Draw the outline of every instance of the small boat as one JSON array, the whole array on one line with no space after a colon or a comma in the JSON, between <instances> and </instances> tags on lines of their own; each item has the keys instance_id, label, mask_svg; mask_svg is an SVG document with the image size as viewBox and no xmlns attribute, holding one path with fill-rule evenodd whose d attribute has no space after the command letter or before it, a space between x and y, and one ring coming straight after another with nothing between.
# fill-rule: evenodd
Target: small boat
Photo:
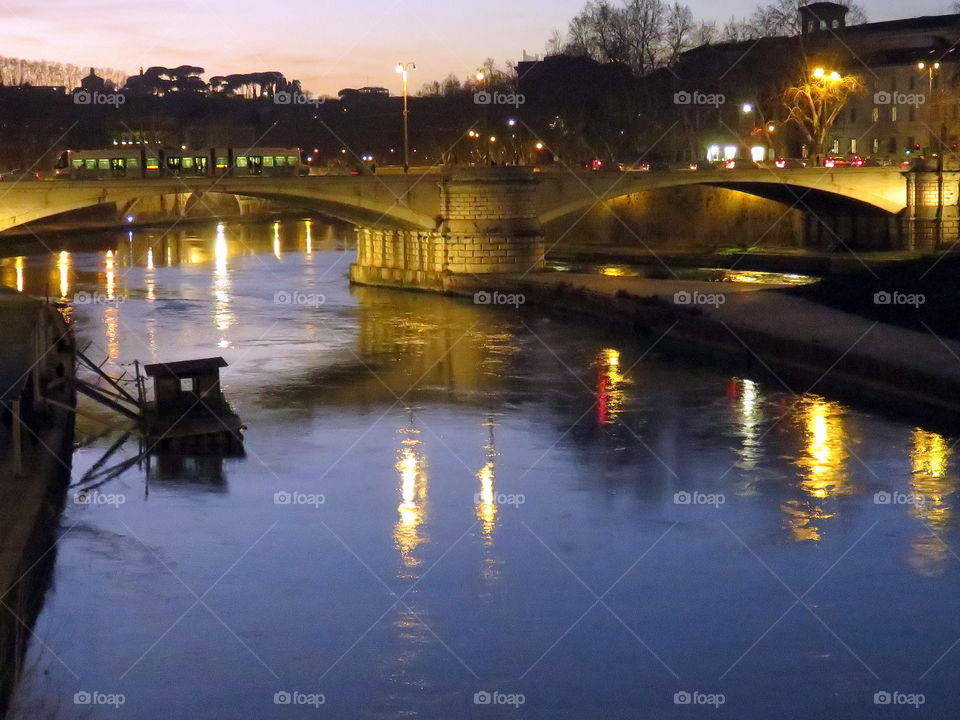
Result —
<instances>
[{"instance_id":1,"label":"small boat","mask_svg":"<svg viewBox=\"0 0 960 720\"><path fill-rule=\"evenodd\" d=\"M143 369L146 375L154 380L154 401L143 403L141 426L148 449L201 451L206 450L221 452L242 451L243 445L242 431L245 427L240 418L223 395L220 382L220 369L228 366L222 356L174 362L145 365Z\"/></svg>"}]
</instances>

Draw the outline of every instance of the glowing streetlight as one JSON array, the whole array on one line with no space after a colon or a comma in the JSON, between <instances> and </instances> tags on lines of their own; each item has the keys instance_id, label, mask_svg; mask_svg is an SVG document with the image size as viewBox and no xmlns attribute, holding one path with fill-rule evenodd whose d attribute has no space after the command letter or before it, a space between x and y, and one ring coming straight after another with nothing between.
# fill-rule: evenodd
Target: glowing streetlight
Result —
<instances>
[{"instance_id":1,"label":"glowing streetlight","mask_svg":"<svg viewBox=\"0 0 960 720\"><path fill-rule=\"evenodd\" d=\"M753 111L753 107L751 103L744 103L741 108L743 113L747 114L752 112Z\"/></svg>"},{"instance_id":2,"label":"glowing streetlight","mask_svg":"<svg viewBox=\"0 0 960 720\"><path fill-rule=\"evenodd\" d=\"M920 60L917 64L918 71L922 71L926 70L928 75L928 96L932 96L932 81L934 72L940 69L940 62L935 62L930 65Z\"/></svg>"},{"instance_id":3,"label":"glowing streetlight","mask_svg":"<svg viewBox=\"0 0 960 720\"><path fill-rule=\"evenodd\" d=\"M409 122L408 99L408 74L409 70L417 69L413 61L405 63L398 63L395 70L402 75L403 113L404 153L404 172L409 172Z\"/></svg>"}]
</instances>

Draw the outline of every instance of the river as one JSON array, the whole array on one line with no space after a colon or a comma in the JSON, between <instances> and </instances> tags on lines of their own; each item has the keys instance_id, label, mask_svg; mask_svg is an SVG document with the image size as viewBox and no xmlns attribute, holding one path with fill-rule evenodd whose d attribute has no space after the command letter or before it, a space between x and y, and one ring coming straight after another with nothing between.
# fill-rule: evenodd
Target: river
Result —
<instances>
[{"instance_id":1,"label":"river","mask_svg":"<svg viewBox=\"0 0 960 720\"><path fill-rule=\"evenodd\" d=\"M818 394L795 395L784 387L665 355L659 343L531 307L480 307L464 299L349 286L346 275L353 253L344 228L287 218L277 223L100 232L67 241L35 243L0 261L0 280L33 293L65 297L82 346L112 375L133 374L133 364L223 355L225 392L247 425L244 458L153 456L99 487L95 502L70 494L61 521L53 578L30 643L13 718L658 718L890 717L943 717L956 705L953 679L960 663L960 575L955 438L859 410ZM121 419L82 399L72 477L78 482L121 434ZM132 439L108 462L137 456Z\"/></svg>"}]
</instances>

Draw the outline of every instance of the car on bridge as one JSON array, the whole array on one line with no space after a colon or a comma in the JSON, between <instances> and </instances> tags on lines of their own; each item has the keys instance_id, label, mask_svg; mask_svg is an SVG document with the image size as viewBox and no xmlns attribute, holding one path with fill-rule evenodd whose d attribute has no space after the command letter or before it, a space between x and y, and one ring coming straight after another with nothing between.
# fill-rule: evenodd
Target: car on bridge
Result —
<instances>
[{"instance_id":1,"label":"car on bridge","mask_svg":"<svg viewBox=\"0 0 960 720\"><path fill-rule=\"evenodd\" d=\"M805 160L798 158L788 158L780 157L775 160L774 164L777 169L798 169L805 168L807 164Z\"/></svg>"}]
</instances>

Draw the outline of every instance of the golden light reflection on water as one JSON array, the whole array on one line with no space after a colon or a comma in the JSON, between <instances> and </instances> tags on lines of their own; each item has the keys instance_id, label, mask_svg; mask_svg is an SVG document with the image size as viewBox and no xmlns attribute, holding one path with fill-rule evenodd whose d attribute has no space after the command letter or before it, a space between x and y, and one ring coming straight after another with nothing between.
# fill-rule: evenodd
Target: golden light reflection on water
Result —
<instances>
[{"instance_id":1,"label":"golden light reflection on water","mask_svg":"<svg viewBox=\"0 0 960 720\"><path fill-rule=\"evenodd\" d=\"M402 437L395 468L399 474L400 485L399 489L401 501L398 507L399 516L394 529L394 540L401 557L402 566L408 570L419 567L423 560L416 555L417 550L428 538L420 532L425 518L427 498L427 471L425 459L423 455L419 429L413 427L412 421L406 426L397 431Z\"/></svg>"},{"instance_id":2,"label":"golden light reflection on water","mask_svg":"<svg viewBox=\"0 0 960 720\"><path fill-rule=\"evenodd\" d=\"M223 225L218 223L214 247L214 271L213 290L214 302L213 315L214 325L221 333L218 343L219 348L229 347L229 341L223 333L230 328L234 321L234 317L231 310L231 298L230 294L231 282L228 267L229 250Z\"/></svg>"},{"instance_id":3,"label":"golden light reflection on water","mask_svg":"<svg viewBox=\"0 0 960 720\"><path fill-rule=\"evenodd\" d=\"M748 470L756 468L760 458L759 426L761 418L760 406L759 387L757 383L748 379L739 379L734 382L733 388L736 393L738 402L738 422L740 434L742 439L737 467Z\"/></svg>"},{"instance_id":4,"label":"golden light reflection on water","mask_svg":"<svg viewBox=\"0 0 960 720\"><path fill-rule=\"evenodd\" d=\"M612 348L603 348L598 354L595 361L598 371L597 407L598 421L602 424L611 424L617 421L618 416L623 409L626 400L624 386L630 381L622 374L620 352Z\"/></svg>"},{"instance_id":5,"label":"golden light reflection on water","mask_svg":"<svg viewBox=\"0 0 960 720\"><path fill-rule=\"evenodd\" d=\"M115 257L112 250L106 250L104 261L105 272L104 277L104 287L108 303L104 304L103 315L103 320L105 332L107 355L110 360L117 360L120 355L120 316L119 305L116 301L117 295L115 264Z\"/></svg>"},{"instance_id":6,"label":"golden light reflection on water","mask_svg":"<svg viewBox=\"0 0 960 720\"><path fill-rule=\"evenodd\" d=\"M497 507L495 496L495 462L498 455L495 445L494 429L498 424L491 419L483 424L488 428L488 443L484 446L485 462L483 467L475 474L480 483L480 485L476 500L476 516L481 525L481 537L486 545L492 545L494 528L496 523Z\"/></svg>"},{"instance_id":7,"label":"golden light reflection on water","mask_svg":"<svg viewBox=\"0 0 960 720\"><path fill-rule=\"evenodd\" d=\"M312 254L312 246L313 242L312 237L312 221L306 219L304 228L305 234L305 251L307 256L310 257Z\"/></svg>"},{"instance_id":8,"label":"golden light reflection on water","mask_svg":"<svg viewBox=\"0 0 960 720\"><path fill-rule=\"evenodd\" d=\"M952 510L946 499L956 488L956 478L947 474L951 452L949 444L942 435L917 428L912 432L911 463L911 478L910 483L913 502L909 505L911 515L919 519L927 526L911 543L910 565L917 572L928 577L942 573L949 556L949 549L939 537L941 531L947 528L952 518Z\"/></svg>"},{"instance_id":9,"label":"golden light reflection on water","mask_svg":"<svg viewBox=\"0 0 960 720\"><path fill-rule=\"evenodd\" d=\"M806 396L798 402L797 408L803 431L804 448L801 457L795 462L803 471L800 487L809 497L786 502L780 509L786 514L786 523L795 541L817 540L821 538L821 521L833 517L833 513L824 510L822 501L848 492L846 463L848 454L845 445L847 439L842 420L842 405L814 396Z\"/></svg>"},{"instance_id":10,"label":"golden light reflection on water","mask_svg":"<svg viewBox=\"0 0 960 720\"><path fill-rule=\"evenodd\" d=\"M608 266L600 267L600 274L611 277L620 277L628 275L628 268L625 266L612 265Z\"/></svg>"},{"instance_id":11,"label":"golden light reflection on water","mask_svg":"<svg viewBox=\"0 0 960 720\"><path fill-rule=\"evenodd\" d=\"M17 292L23 292L24 288L24 280L23 276L25 257L20 256L15 259L16 285Z\"/></svg>"},{"instance_id":12,"label":"golden light reflection on water","mask_svg":"<svg viewBox=\"0 0 960 720\"><path fill-rule=\"evenodd\" d=\"M282 259L282 253L280 237L280 223L276 221L273 225L273 250L274 254L278 259Z\"/></svg>"},{"instance_id":13,"label":"golden light reflection on water","mask_svg":"<svg viewBox=\"0 0 960 720\"><path fill-rule=\"evenodd\" d=\"M60 251L58 255L57 264L58 275L60 294L60 299L67 299L69 291L70 253L66 251Z\"/></svg>"},{"instance_id":14,"label":"golden light reflection on water","mask_svg":"<svg viewBox=\"0 0 960 720\"><path fill-rule=\"evenodd\" d=\"M105 288L108 300L116 300L116 285L115 262L115 257L112 250L107 250L105 257Z\"/></svg>"}]
</instances>

